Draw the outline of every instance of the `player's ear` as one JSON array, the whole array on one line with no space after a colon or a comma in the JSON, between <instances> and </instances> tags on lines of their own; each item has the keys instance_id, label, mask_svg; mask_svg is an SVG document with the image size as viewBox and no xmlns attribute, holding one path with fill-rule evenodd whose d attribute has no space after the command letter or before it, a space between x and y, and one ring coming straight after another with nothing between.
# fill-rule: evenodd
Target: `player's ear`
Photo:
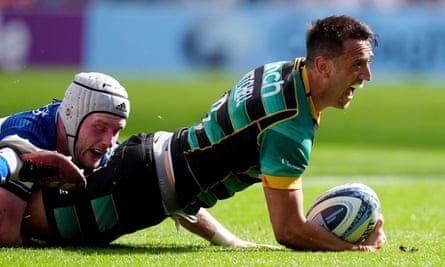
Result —
<instances>
[{"instance_id":1,"label":"player's ear","mask_svg":"<svg viewBox=\"0 0 445 267\"><path fill-rule=\"evenodd\" d=\"M328 59L327 57L321 56L317 56L314 61L314 65L316 70L322 75L326 77L328 77L333 67L333 63L332 60Z\"/></svg>"}]
</instances>

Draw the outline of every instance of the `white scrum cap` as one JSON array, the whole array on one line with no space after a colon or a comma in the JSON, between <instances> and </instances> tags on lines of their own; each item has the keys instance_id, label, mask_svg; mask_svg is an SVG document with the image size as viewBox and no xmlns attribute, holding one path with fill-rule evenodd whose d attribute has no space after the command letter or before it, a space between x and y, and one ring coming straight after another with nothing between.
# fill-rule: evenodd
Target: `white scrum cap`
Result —
<instances>
[{"instance_id":1,"label":"white scrum cap","mask_svg":"<svg viewBox=\"0 0 445 267\"><path fill-rule=\"evenodd\" d=\"M130 105L126 89L115 79L107 75L96 72L91 72L87 73L79 73L75 75L74 80L67 89L59 110L59 115L64 123L70 154L74 157L74 149L80 127L85 118L92 113L106 113L127 119L129 115Z\"/></svg>"}]
</instances>

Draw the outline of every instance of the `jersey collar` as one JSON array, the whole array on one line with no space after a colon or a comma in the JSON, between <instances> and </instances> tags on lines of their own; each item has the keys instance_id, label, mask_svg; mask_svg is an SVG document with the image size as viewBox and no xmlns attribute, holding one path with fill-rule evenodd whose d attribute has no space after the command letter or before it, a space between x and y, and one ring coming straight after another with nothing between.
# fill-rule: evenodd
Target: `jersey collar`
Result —
<instances>
[{"instance_id":1,"label":"jersey collar","mask_svg":"<svg viewBox=\"0 0 445 267\"><path fill-rule=\"evenodd\" d=\"M317 122L318 123L320 123L320 112L317 112L315 108L315 106L313 102L312 95L310 88L308 76L306 68L306 66L303 66L301 73L302 78L308 103L313 117Z\"/></svg>"}]
</instances>

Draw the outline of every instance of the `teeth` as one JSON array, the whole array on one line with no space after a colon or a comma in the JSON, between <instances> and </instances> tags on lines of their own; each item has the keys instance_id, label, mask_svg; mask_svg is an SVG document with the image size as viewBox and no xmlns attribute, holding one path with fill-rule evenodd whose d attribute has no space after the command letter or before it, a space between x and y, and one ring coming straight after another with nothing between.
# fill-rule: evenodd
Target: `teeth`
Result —
<instances>
[{"instance_id":1,"label":"teeth","mask_svg":"<svg viewBox=\"0 0 445 267\"><path fill-rule=\"evenodd\" d=\"M362 83L360 84L352 86L355 88L359 88L359 89L364 87L364 83Z\"/></svg>"}]
</instances>

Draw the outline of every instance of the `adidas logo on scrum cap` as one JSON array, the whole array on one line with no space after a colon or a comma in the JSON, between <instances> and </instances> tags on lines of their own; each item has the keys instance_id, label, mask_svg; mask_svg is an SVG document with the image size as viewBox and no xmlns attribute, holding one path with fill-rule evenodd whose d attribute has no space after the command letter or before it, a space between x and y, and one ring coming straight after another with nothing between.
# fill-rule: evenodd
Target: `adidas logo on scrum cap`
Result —
<instances>
[{"instance_id":1,"label":"adidas logo on scrum cap","mask_svg":"<svg viewBox=\"0 0 445 267\"><path fill-rule=\"evenodd\" d=\"M122 103L116 106L115 109L120 111L124 113L128 112L127 111L127 109L125 103L126 102L122 102Z\"/></svg>"}]
</instances>

